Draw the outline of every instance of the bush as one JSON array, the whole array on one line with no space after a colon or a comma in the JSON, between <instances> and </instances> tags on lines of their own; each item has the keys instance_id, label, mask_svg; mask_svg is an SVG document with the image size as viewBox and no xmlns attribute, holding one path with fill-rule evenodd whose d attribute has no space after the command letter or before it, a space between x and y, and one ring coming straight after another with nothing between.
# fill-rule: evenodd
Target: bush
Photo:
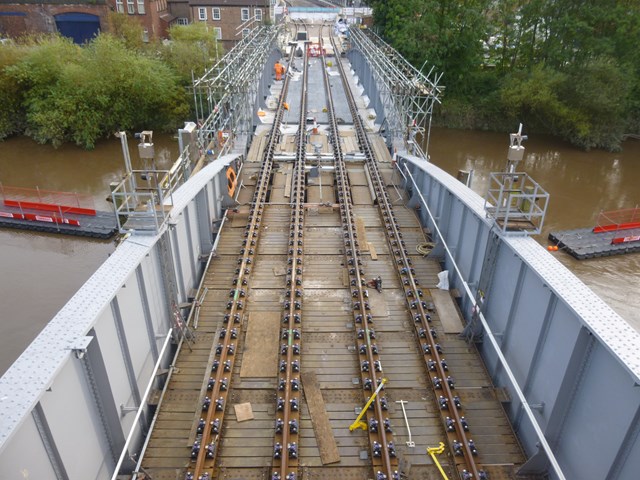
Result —
<instances>
[{"instance_id":1,"label":"bush","mask_svg":"<svg viewBox=\"0 0 640 480\"><path fill-rule=\"evenodd\" d=\"M218 60L224 53L223 48L213 36L213 32L209 30L205 23L199 22L188 25L176 25L171 27L169 31L170 41L165 43L161 50L161 55L166 64L172 68L179 76L181 83L185 85L190 85L192 80L192 71L196 78L200 76Z\"/></svg>"},{"instance_id":2,"label":"bush","mask_svg":"<svg viewBox=\"0 0 640 480\"><path fill-rule=\"evenodd\" d=\"M175 128L189 113L189 98L185 89L180 85L177 74L163 62L126 47L124 41L107 34L101 34L82 49L67 39L56 36L39 39L21 47L23 56L3 69L1 74L20 89L21 96L19 103L25 119L24 133L41 143L50 143L57 147L66 142L72 142L85 148L93 148L97 140L119 130L160 129ZM0 96L9 95L11 89L5 89Z\"/></svg>"},{"instance_id":3,"label":"bush","mask_svg":"<svg viewBox=\"0 0 640 480\"><path fill-rule=\"evenodd\" d=\"M25 54L24 49L14 44L8 44L0 47L0 105L3 105L0 109L0 140L23 131L25 126L26 120L22 107L23 99L23 90L10 71L10 67L14 66L22 60Z\"/></svg>"},{"instance_id":4,"label":"bush","mask_svg":"<svg viewBox=\"0 0 640 480\"><path fill-rule=\"evenodd\" d=\"M120 14L112 11L107 14L107 30L109 34L123 41L128 49L141 50L146 46L143 40L143 28L140 23L136 20L134 16Z\"/></svg>"}]
</instances>

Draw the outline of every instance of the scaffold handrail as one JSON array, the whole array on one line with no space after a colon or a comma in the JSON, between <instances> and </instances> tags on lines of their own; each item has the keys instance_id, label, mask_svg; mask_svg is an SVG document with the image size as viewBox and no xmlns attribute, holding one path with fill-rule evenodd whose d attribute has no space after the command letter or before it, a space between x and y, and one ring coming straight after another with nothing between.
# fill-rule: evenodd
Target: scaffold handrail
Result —
<instances>
[{"instance_id":1,"label":"scaffold handrail","mask_svg":"<svg viewBox=\"0 0 640 480\"><path fill-rule=\"evenodd\" d=\"M199 129L199 141L201 149L208 149L210 141L220 132L229 132L235 137L238 133L249 133L253 111L252 107L257 96L258 80L280 30L278 26L260 26L251 31L199 78L193 78L193 91L196 115ZM225 154L232 148L233 142L227 142L217 152L218 156Z\"/></svg>"},{"instance_id":2,"label":"scaffold handrail","mask_svg":"<svg viewBox=\"0 0 640 480\"><path fill-rule=\"evenodd\" d=\"M400 139L409 144L417 132L430 131L431 119L434 105L439 102L444 88L438 85L442 75L435 73L432 67L426 75L414 67L392 47L385 42L374 32L368 29L357 28L351 27L350 32L351 48L360 51L370 65L372 74L378 86L381 99L385 108L386 118L393 138Z\"/></svg>"},{"instance_id":3,"label":"scaffold handrail","mask_svg":"<svg viewBox=\"0 0 640 480\"><path fill-rule=\"evenodd\" d=\"M275 38L278 32L278 28L271 26L263 26L251 30L249 34L241 39L237 44L200 77L194 81L193 87L196 88L205 82L211 84L225 79L225 75L234 65L243 64L245 59L245 52L251 47L264 42L264 40L270 37Z\"/></svg>"}]
</instances>

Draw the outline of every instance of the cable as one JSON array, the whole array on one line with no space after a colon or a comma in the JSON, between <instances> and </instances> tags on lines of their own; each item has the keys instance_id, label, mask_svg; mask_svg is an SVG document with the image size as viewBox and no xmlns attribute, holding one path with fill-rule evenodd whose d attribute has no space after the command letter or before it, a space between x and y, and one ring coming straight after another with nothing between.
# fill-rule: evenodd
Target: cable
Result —
<instances>
[{"instance_id":1,"label":"cable","mask_svg":"<svg viewBox=\"0 0 640 480\"><path fill-rule=\"evenodd\" d=\"M427 242L419 244L416 247L417 252L424 257L426 257L432 250L435 246L435 243L431 242Z\"/></svg>"}]
</instances>

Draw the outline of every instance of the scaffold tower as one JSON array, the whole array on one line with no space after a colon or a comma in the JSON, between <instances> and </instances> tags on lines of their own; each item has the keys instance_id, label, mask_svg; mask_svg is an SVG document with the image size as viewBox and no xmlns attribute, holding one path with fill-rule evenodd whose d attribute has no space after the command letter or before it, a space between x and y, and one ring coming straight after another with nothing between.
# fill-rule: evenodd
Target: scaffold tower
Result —
<instances>
[{"instance_id":1,"label":"scaffold tower","mask_svg":"<svg viewBox=\"0 0 640 480\"><path fill-rule=\"evenodd\" d=\"M378 87L381 100L385 109L386 118L393 142L401 141L410 151L426 158L429 144L432 113L435 104L440 102L444 87L438 85L443 75L435 72L432 66L427 74L423 74L424 64L420 71L412 65L398 52L372 30L353 27L350 31L351 47L358 50L367 58ZM415 139L416 135L422 135L426 140L424 153Z\"/></svg>"},{"instance_id":2,"label":"scaffold tower","mask_svg":"<svg viewBox=\"0 0 640 480\"><path fill-rule=\"evenodd\" d=\"M211 142L217 142L216 156L220 156L230 151L234 139L241 137L245 138L251 133L252 117L254 113L254 106L260 84L259 79L280 28L273 26L262 26L252 30L212 67L199 78L193 80L193 91L196 114L198 120L199 140L200 147L204 150L210 147Z\"/></svg>"}]
</instances>

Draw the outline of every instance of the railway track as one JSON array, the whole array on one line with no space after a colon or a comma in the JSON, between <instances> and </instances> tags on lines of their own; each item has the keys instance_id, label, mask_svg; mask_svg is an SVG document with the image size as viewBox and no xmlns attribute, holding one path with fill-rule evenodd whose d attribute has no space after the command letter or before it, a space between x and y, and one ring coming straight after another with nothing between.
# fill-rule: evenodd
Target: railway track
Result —
<instances>
[{"instance_id":1,"label":"railway track","mask_svg":"<svg viewBox=\"0 0 640 480\"><path fill-rule=\"evenodd\" d=\"M388 409L388 402L384 393L384 384L387 380L384 375L376 341L376 336L365 274L357 232L356 220L346 166L340 140L324 52L322 55L325 90L328 104L330 139L332 145L339 207L343 233L345 261L349 276L349 285L351 289L352 305L356 347L359 357L361 379L365 403L372 397L371 409L367 409L366 422L362 427L368 431L376 480L400 479L397 469L397 454L393 441L393 434L389 418L385 413ZM350 109L354 123L358 116L358 112ZM352 104L353 100L346 88L348 103ZM339 70L343 78L345 72ZM337 46L333 43L334 52ZM325 46L321 44L323 53ZM357 128L364 128L357 124Z\"/></svg>"},{"instance_id":2,"label":"railway track","mask_svg":"<svg viewBox=\"0 0 640 480\"><path fill-rule=\"evenodd\" d=\"M262 163L250 208L235 272L224 317L224 326L220 331L218 336L220 341L214 348L214 358L211 364L211 375L206 381L207 393L202 400L202 411L205 415L198 420L196 438L192 446L191 457L195 461L194 472L187 472L186 477L204 480L212 475L219 449L219 440L223 425L237 349L243 323L243 317L248 291L251 287L250 280L260 236L260 229L271 176L275 147L279 139L279 130L285 110L285 100L290 78L288 74L284 80L282 89Z\"/></svg>"},{"instance_id":3,"label":"railway track","mask_svg":"<svg viewBox=\"0 0 640 480\"><path fill-rule=\"evenodd\" d=\"M373 185L376 200L387 235L387 241L402 284L419 345L425 361L426 375L432 376L432 386L435 392L453 455L461 458L456 464L467 468L459 468L459 475L465 480L486 478L486 472L478 468L475 461L477 450L472 439L467 437L468 425L464 416L461 400L455 391L455 380L444 357L442 347L437 339L437 330L430 325L431 316L427 311L427 303L424 298L424 293L415 277L415 270L392 205L378 166L373 149L357 110L356 102L347 82L343 64L338 62L338 66L354 123L359 144L365 156L365 164ZM391 478L396 473L391 471L386 460L383 464L387 471L387 478ZM332 36L332 48L337 48ZM342 177L342 183L346 186L346 177ZM358 279L358 285L365 284ZM388 445L384 438L382 445ZM387 447L387 453L392 449Z\"/></svg>"},{"instance_id":4,"label":"railway track","mask_svg":"<svg viewBox=\"0 0 640 480\"><path fill-rule=\"evenodd\" d=\"M303 307L304 231L306 181L305 165L307 142L306 128L308 63L306 48L302 53L302 83L296 139L296 153L293 168L291 195L291 207L286 274L286 291L284 295L282 327L280 337L283 342L280 351L278 389L276 405L277 417L275 423L275 436L272 480L295 480L298 468L301 392L301 383L300 376L301 370L300 353Z\"/></svg>"},{"instance_id":5,"label":"railway track","mask_svg":"<svg viewBox=\"0 0 640 480\"><path fill-rule=\"evenodd\" d=\"M142 464L155 480L226 478L261 479L433 479L438 473L424 449L446 439L450 452L440 460L451 477L481 479L484 470L492 480L512 478L513 468L525 461L474 348L444 329L429 289L437 283L438 264L412 252L425 238L414 212L395 205L387 186L395 182L390 158L382 158L384 148L369 137L358 101L352 94L353 82L339 55L340 47L332 41L335 65L328 67L326 57L294 57L294 48L288 61L289 73L273 92L279 98L271 127L258 129L240 176L239 208L230 214L203 284L209 292L201 306L197 338L192 351L181 351ZM321 434L308 406L307 374L316 379L321 402L325 404L328 430ZM389 380L364 415L366 430L348 428L383 379ZM326 460L327 435L335 441L336 458ZM378 278L383 282L380 291L368 284ZM416 447L408 446L409 423ZM236 407L251 405L249 417ZM317 117L317 122L307 124L308 117ZM311 26L295 25L296 30Z\"/></svg>"}]
</instances>

